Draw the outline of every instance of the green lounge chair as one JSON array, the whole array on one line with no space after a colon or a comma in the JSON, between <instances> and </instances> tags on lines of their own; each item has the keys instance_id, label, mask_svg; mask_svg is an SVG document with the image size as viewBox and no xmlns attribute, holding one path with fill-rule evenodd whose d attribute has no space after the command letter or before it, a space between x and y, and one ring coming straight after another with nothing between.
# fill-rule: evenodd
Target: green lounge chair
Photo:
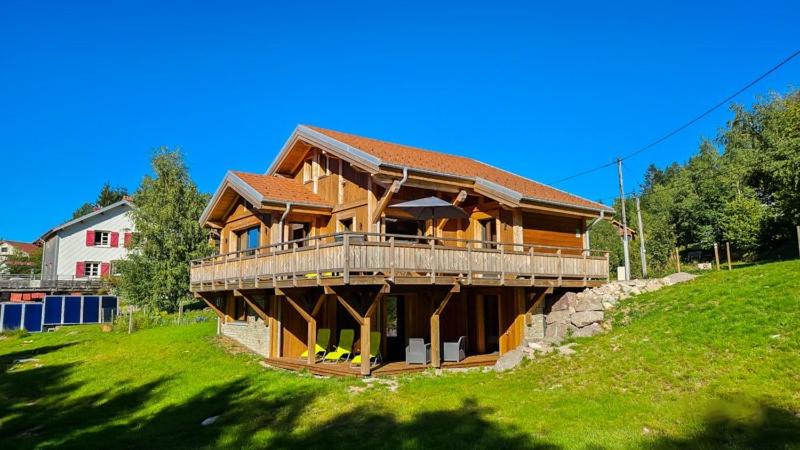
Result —
<instances>
[{"instance_id":1,"label":"green lounge chair","mask_svg":"<svg viewBox=\"0 0 800 450\"><path fill-rule=\"evenodd\" d=\"M324 362L339 362L343 357L346 362L352 354L352 349L354 340L355 332L353 329L340 329L340 335L337 347L334 351L327 353L323 359Z\"/></svg>"},{"instance_id":2,"label":"green lounge chair","mask_svg":"<svg viewBox=\"0 0 800 450\"><path fill-rule=\"evenodd\" d=\"M317 332L315 356L319 356L323 357L327 354L330 342L330 338L331 330L327 328L320 328ZM308 349L300 355L300 359L306 359L308 356Z\"/></svg>"},{"instance_id":3,"label":"green lounge chair","mask_svg":"<svg viewBox=\"0 0 800 450\"><path fill-rule=\"evenodd\" d=\"M370 355L371 365L376 365L381 359L380 348L381 340L382 336L380 332L376 331L372 331L370 334ZM354 357L352 361L352 365L360 365L362 360L360 354Z\"/></svg>"}]
</instances>

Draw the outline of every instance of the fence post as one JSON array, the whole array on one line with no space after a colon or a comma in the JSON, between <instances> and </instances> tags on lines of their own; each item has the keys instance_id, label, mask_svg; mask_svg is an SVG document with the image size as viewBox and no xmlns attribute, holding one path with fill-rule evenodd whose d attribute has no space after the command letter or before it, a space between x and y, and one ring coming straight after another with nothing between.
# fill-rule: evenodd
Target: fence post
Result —
<instances>
[{"instance_id":1,"label":"fence post","mask_svg":"<svg viewBox=\"0 0 800 450\"><path fill-rule=\"evenodd\" d=\"M679 251L677 247L675 247L676 264L677 268L677 272L681 272L680 255Z\"/></svg>"},{"instance_id":2,"label":"fence post","mask_svg":"<svg viewBox=\"0 0 800 450\"><path fill-rule=\"evenodd\" d=\"M728 242L726 242L726 248L728 271L732 270L731 258L730 243Z\"/></svg>"},{"instance_id":3,"label":"fence post","mask_svg":"<svg viewBox=\"0 0 800 450\"><path fill-rule=\"evenodd\" d=\"M798 225L797 228L798 247L799 257L800 255L800 225Z\"/></svg>"},{"instance_id":4,"label":"fence post","mask_svg":"<svg viewBox=\"0 0 800 450\"><path fill-rule=\"evenodd\" d=\"M718 270L720 270L720 264L719 251L719 247L717 243L714 243L714 252L715 256L716 268Z\"/></svg>"},{"instance_id":5,"label":"fence post","mask_svg":"<svg viewBox=\"0 0 800 450\"><path fill-rule=\"evenodd\" d=\"M129 316L128 325L128 334L130 335L132 332L133 321L132 320L132 307L129 306L128 309Z\"/></svg>"},{"instance_id":6,"label":"fence post","mask_svg":"<svg viewBox=\"0 0 800 450\"><path fill-rule=\"evenodd\" d=\"M178 318L177 322L179 326L180 325L182 320L183 308L183 301L179 301L178 310Z\"/></svg>"},{"instance_id":7,"label":"fence post","mask_svg":"<svg viewBox=\"0 0 800 450\"><path fill-rule=\"evenodd\" d=\"M343 278L344 284L349 284L350 278L349 270L350 264L349 241L350 234L345 234L343 239L344 243L343 242L344 257Z\"/></svg>"}]
</instances>

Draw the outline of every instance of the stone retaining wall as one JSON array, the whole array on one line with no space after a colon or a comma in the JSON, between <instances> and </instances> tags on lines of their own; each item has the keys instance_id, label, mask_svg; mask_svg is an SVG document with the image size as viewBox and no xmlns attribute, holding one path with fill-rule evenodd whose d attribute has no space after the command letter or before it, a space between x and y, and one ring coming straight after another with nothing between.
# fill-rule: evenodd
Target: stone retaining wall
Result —
<instances>
[{"instance_id":1,"label":"stone retaining wall","mask_svg":"<svg viewBox=\"0 0 800 450\"><path fill-rule=\"evenodd\" d=\"M250 350L262 356L268 356L270 337L269 329L261 318L248 317L246 321L225 323L220 325L220 333L225 336L231 338Z\"/></svg>"},{"instance_id":2,"label":"stone retaining wall","mask_svg":"<svg viewBox=\"0 0 800 450\"><path fill-rule=\"evenodd\" d=\"M526 319L525 334L525 339L527 343L535 342L558 343L568 336L584 337L591 336L601 332L606 328L604 321L604 311L614 308L619 301L641 293L654 291L666 286L691 280L695 276L684 273L677 273L666 277L658 279L636 280L608 283L598 287L578 292L566 292L550 307L546 314L543 306Z\"/></svg>"}]
</instances>

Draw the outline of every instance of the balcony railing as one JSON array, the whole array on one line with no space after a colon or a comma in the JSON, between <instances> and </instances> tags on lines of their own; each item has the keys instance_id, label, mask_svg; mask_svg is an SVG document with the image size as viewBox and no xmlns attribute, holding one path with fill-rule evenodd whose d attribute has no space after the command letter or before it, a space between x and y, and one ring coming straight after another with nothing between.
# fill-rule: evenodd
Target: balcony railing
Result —
<instances>
[{"instance_id":1,"label":"balcony railing","mask_svg":"<svg viewBox=\"0 0 800 450\"><path fill-rule=\"evenodd\" d=\"M191 288L196 291L246 285L260 287L319 284L350 284L368 282L369 278L395 282L413 283L416 278L421 283L456 280L464 284L521 285L586 285L589 281L607 280L609 275L608 252L587 249L422 236L348 232L305 238L257 248L217 255L193 261L191 265Z\"/></svg>"},{"instance_id":2,"label":"balcony railing","mask_svg":"<svg viewBox=\"0 0 800 450\"><path fill-rule=\"evenodd\" d=\"M100 278L88 278L60 277L57 279L42 279L41 275L37 274L0 274L0 290L15 291L34 291L38 290L47 291L67 291L71 290L78 291L91 291L103 288L108 287L108 281Z\"/></svg>"}]
</instances>

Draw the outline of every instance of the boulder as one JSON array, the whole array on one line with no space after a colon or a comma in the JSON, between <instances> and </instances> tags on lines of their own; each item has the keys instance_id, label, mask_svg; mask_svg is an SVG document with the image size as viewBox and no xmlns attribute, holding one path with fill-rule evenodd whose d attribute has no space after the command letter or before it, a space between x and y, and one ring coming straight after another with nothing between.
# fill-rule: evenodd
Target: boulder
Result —
<instances>
[{"instance_id":1,"label":"boulder","mask_svg":"<svg viewBox=\"0 0 800 450\"><path fill-rule=\"evenodd\" d=\"M574 307L574 305L577 300L577 294L573 292L566 292L551 307L551 311L560 311L567 310L571 307Z\"/></svg>"},{"instance_id":2,"label":"boulder","mask_svg":"<svg viewBox=\"0 0 800 450\"><path fill-rule=\"evenodd\" d=\"M506 353L499 358L494 366L494 370L497 372L501 372L509 370L517 366L522 360L525 354L519 349L515 349Z\"/></svg>"},{"instance_id":3,"label":"boulder","mask_svg":"<svg viewBox=\"0 0 800 450\"><path fill-rule=\"evenodd\" d=\"M573 325L579 328L584 327L593 323L599 322L603 321L604 315L602 311L582 311L584 312L579 312L571 316L570 320Z\"/></svg>"},{"instance_id":4,"label":"boulder","mask_svg":"<svg viewBox=\"0 0 800 450\"><path fill-rule=\"evenodd\" d=\"M577 301L574 307L575 312L592 311L598 311L603 309L602 302L600 298L595 296L587 296Z\"/></svg>"},{"instance_id":5,"label":"boulder","mask_svg":"<svg viewBox=\"0 0 800 450\"><path fill-rule=\"evenodd\" d=\"M574 336L579 337L589 337L600 333L603 331L603 327L598 323L595 322L581 328L579 328L575 331Z\"/></svg>"},{"instance_id":6,"label":"boulder","mask_svg":"<svg viewBox=\"0 0 800 450\"><path fill-rule=\"evenodd\" d=\"M666 285L670 285L690 281L697 277L696 276L688 273L680 272L668 276L663 278L662 280Z\"/></svg>"},{"instance_id":7,"label":"boulder","mask_svg":"<svg viewBox=\"0 0 800 450\"><path fill-rule=\"evenodd\" d=\"M545 334L545 342L557 343L570 336L576 329L572 324L566 323L554 323L548 325Z\"/></svg>"},{"instance_id":8,"label":"boulder","mask_svg":"<svg viewBox=\"0 0 800 450\"><path fill-rule=\"evenodd\" d=\"M555 323L569 323L570 319L570 312L567 310L560 310L558 311L554 311L547 315L547 325Z\"/></svg>"}]
</instances>

